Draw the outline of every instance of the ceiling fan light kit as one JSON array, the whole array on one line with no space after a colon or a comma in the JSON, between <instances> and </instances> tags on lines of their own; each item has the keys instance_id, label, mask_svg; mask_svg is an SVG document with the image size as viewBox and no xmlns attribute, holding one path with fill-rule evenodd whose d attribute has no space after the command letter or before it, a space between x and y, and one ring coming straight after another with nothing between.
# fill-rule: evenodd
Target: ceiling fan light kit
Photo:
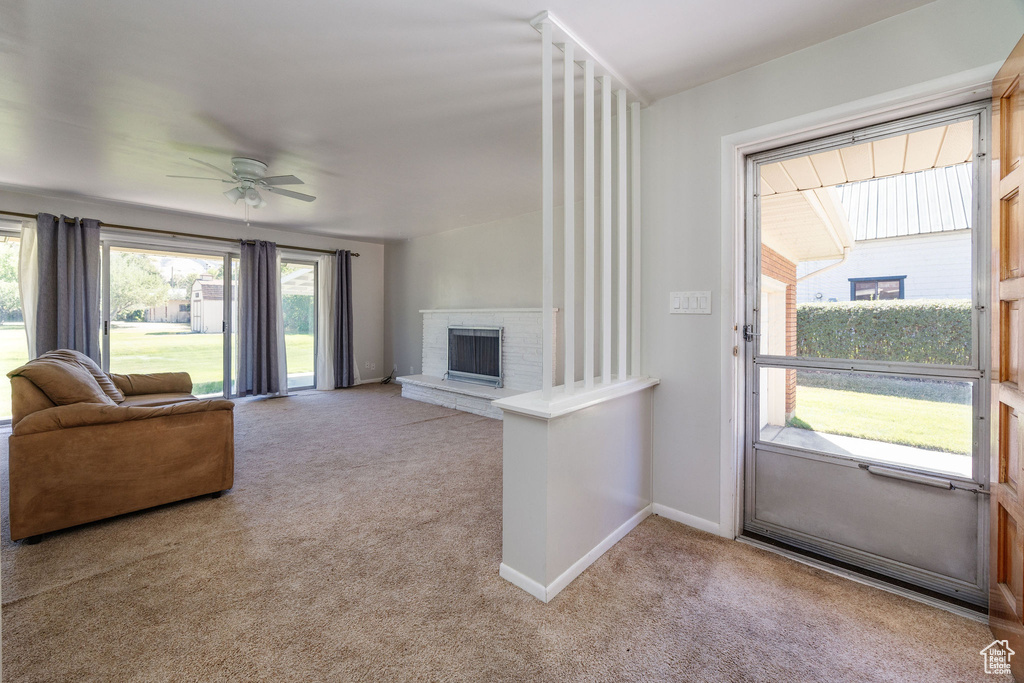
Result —
<instances>
[{"instance_id":1,"label":"ceiling fan light kit","mask_svg":"<svg viewBox=\"0 0 1024 683\"><path fill-rule=\"evenodd\" d=\"M259 191L263 190L307 202L315 201L315 196L278 188L278 186L304 184L302 180L293 175L265 176L269 166L263 162L245 157L233 157L231 173L202 160L191 158L192 161L224 175L226 179L189 176L171 175L167 177L194 179L212 180L224 183L238 184L222 194L236 204L240 200L244 200L246 206L256 209L265 207L267 203Z\"/></svg>"}]
</instances>

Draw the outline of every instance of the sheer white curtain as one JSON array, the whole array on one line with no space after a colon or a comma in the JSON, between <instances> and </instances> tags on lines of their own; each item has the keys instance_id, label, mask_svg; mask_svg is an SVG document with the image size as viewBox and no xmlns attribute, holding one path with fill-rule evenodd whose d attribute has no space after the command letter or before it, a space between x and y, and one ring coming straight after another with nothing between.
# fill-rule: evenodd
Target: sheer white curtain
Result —
<instances>
[{"instance_id":1,"label":"sheer white curtain","mask_svg":"<svg viewBox=\"0 0 1024 683\"><path fill-rule=\"evenodd\" d=\"M289 391L288 386L287 356L286 341L284 327L283 304L283 294L280 286L281 278L281 256L279 251L276 257L276 274L278 286L277 289L278 300L277 304L276 329L278 343L280 390L278 395L283 396L288 395Z\"/></svg>"},{"instance_id":2,"label":"sheer white curtain","mask_svg":"<svg viewBox=\"0 0 1024 683\"><path fill-rule=\"evenodd\" d=\"M36 358L36 329L38 305L39 281L39 265L36 220L26 220L22 222L18 277L23 317L27 339L28 357L32 359Z\"/></svg>"},{"instance_id":3,"label":"sheer white curtain","mask_svg":"<svg viewBox=\"0 0 1024 683\"><path fill-rule=\"evenodd\" d=\"M334 320L335 302L334 273L334 255L323 255L317 259L318 280L317 285L317 346L315 376L315 389L320 390L334 390L334 366L333 362L335 338Z\"/></svg>"}]
</instances>

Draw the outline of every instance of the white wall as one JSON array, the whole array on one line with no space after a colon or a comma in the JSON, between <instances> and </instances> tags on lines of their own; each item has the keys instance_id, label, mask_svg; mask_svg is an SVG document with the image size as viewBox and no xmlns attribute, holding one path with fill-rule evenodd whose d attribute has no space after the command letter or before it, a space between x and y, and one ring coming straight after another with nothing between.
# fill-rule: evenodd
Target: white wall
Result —
<instances>
[{"instance_id":1,"label":"white wall","mask_svg":"<svg viewBox=\"0 0 1024 683\"><path fill-rule=\"evenodd\" d=\"M479 226L455 230L387 245L385 251L386 296L388 312L385 337L388 371L397 364L399 376L421 373L423 320L419 311L427 309L502 308L531 308L541 306L541 220L538 212Z\"/></svg>"},{"instance_id":2,"label":"white wall","mask_svg":"<svg viewBox=\"0 0 1024 683\"><path fill-rule=\"evenodd\" d=\"M855 243L846 262L820 274L797 282L797 303L840 301L850 301L850 278L900 276L905 276L905 299L970 299L972 295L972 269L971 230L861 241ZM798 264L797 278L830 264L834 261L810 261Z\"/></svg>"},{"instance_id":3,"label":"white wall","mask_svg":"<svg viewBox=\"0 0 1024 683\"><path fill-rule=\"evenodd\" d=\"M239 221L222 220L156 210L128 204L71 198L0 189L0 210L34 214L42 212L92 218L108 223L221 237L269 240L291 246L326 249L351 249L361 254L353 263L354 354L363 379L386 375L384 360L384 245L252 226L248 228ZM365 362L376 364L376 370L363 370Z\"/></svg>"},{"instance_id":4,"label":"white wall","mask_svg":"<svg viewBox=\"0 0 1024 683\"><path fill-rule=\"evenodd\" d=\"M723 372L723 354L731 354L731 345L723 344L723 316L730 321L732 292L723 292L723 229L723 195L732 192L722 184L722 149L724 137L1004 61L1024 30L1024 5L1014 0L939 0L928 5L734 75L656 102L642 113L644 371L661 379L654 402L654 503L683 513L678 517L717 524L720 518L721 398L730 380ZM714 289L712 316L670 316L665 308L667 291Z\"/></svg>"},{"instance_id":5,"label":"white wall","mask_svg":"<svg viewBox=\"0 0 1024 683\"><path fill-rule=\"evenodd\" d=\"M422 318L418 310L462 308L533 308L542 306L542 284L541 263L542 231L541 215L539 211L479 226L469 227L386 245L385 263L387 316L385 338L389 369L397 364L398 376L421 373ZM576 378L583 378L583 350L584 262L582 228L576 234L576 281L575 290L577 348L575 354ZM563 309L563 211L556 206L554 220L554 308ZM560 341L556 344L554 384L561 385L563 352ZM595 345L595 373L600 374L601 344L599 338ZM555 338L561 341L563 319L560 310L556 317ZM576 217L582 221L583 203L576 202ZM617 316L617 301L613 290L612 317ZM538 155L537 177L538 203L540 192L540 168ZM595 238L596 249L600 252L600 235ZM600 296L598 292L597 311L600 316ZM615 358L616 348L614 339L611 353Z\"/></svg>"}]
</instances>

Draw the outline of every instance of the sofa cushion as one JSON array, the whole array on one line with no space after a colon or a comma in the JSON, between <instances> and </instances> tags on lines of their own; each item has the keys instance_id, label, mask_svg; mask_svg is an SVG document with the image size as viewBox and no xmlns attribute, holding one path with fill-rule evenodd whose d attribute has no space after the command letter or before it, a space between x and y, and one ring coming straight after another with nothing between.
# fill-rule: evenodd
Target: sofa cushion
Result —
<instances>
[{"instance_id":1,"label":"sofa cushion","mask_svg":"<svg viewBox=\"0 0 1024 683\"><path fill-rule=\"evenodd\" d=\"M108 405L86 404L64 405L39 411L26 417L14 426L12 433L13 437L24 436L61 429L144 420L169 416L202 413L210 411L233 411L234 403L225 399L209 399L184 402L160 406L138 406L126 407L112 402Z\"/></svg>"},{"instance_id":2,"label":"sofa cushion","mask_svg":"<svg viewBox=\"0 0 1024 683\"><path fill-rule=\"evenodd\" d=\"M69 349L59 349L44 353L39 357L49 357L65 359L71 362L76 362L90 372L106 395L116 403L123 401L125 397L110 378L93 359L81 352Z\"/></svg>"},{"instance_id":3,"label":"sofa cushion","mask_svg":"<svg viewBox=\"0 0 1024 683\"><path fill-rule=\"evenodd\" d=\"M170 393L180 393L191 394L192 388L192 382L188 372L166 372L164 373L136 374L122 375L113 373L110 377L117 387L126 397L147 394Z\"/></svg>"},{"instance_id":4,"label":"sofa cushion","mask_svg":"<svg viewBox=\"0 0 1024 683\"><path fill-rule=\"evenodd\" d=\"M194 401L199 400L194 396L187 393L159 393L155 394L145 394L134 396L128 396L119 404L124 407L133 406L153 406L166 405L188 401Z\"/></svg>"},{"instance_id":5,"label":"sofa cushion","mask_svg":"<svg viewBox=\"0 0 1024 683\"><path fill-rule=\"evenodd\" d=\"M90 371L79 363L57 355L45 354L8 373L9 377L20 376L28 379L34 384L54 403L58 406L80 403L96 403L115 406L116 404L103 390Z\"/></svg>"}]
</instances>

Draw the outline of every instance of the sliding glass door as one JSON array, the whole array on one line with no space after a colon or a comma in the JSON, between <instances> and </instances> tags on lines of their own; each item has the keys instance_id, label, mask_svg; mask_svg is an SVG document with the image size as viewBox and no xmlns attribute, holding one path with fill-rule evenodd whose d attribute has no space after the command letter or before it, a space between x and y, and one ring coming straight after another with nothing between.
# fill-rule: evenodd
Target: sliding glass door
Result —
<instances>
[{"instance_id":1,"label":"sliding glass door","mask_svg":"<svg viewBox=\"0 0 1024 683\"><path fill-rule=\"evenodd\" d=\"M314 384L316 320L317 305L316 300L317 266L315 262L292 260L282 260L281 271L281 291L289 389L312 388Z\"/></svg>"},{"instance_id":2,"label":"sliding glass door","mask_svg":"<svg viewBox=\"0 0 1024 683\"><path fill-rule=\"evenodd\" d=\"M194 394L201 396L224 395L225 361L225 257L221 255L111 246L105 250L104 287L105 320L104 356L108 371L119 374L187 371L192 376Z\"/></svg>"},{"instance_id":3,"label":"sliding glass door","mask_svg":"<svg viewBox=\"0 0 1024 683\"><path fill-rule=\"evenodd\" d=\"M11 231L0 229L0 420L9 420L11 416L11 396L10 381L5 374L28 361L27 344L19 294L18 275L18 265L20 249L20 239L15 228Z\"/></svg>"}]
</instances>

